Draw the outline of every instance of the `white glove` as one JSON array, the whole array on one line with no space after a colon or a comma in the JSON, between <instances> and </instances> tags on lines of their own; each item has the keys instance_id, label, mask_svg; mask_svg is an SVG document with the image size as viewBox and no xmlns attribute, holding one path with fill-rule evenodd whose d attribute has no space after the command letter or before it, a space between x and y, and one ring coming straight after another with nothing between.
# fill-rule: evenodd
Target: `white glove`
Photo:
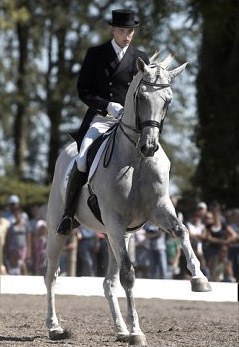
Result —
<instances>
[{"instance_id":1,"label":"white glove","mask_svg":"<svg viewBox=\"0 0 239 347\"><path fill-rule=\"evenodd\" d=\"M122 115L124 107L123 109L123 106L121 104L113 102L110 102L107 107L107 112L112 116L117 119L118 118Z\"/></svg>"}]
</instances>

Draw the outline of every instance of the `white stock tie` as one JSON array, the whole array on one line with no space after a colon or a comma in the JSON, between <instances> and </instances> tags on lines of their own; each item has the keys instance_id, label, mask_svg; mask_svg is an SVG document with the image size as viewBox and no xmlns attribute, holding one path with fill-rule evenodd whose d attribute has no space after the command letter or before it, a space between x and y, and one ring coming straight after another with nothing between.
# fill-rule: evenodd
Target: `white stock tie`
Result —
<instances>
[{"instance_id":1,"label":"white stock tie","mask_svg":"<svg viewBox=\"0 0 239 347\"><path fill-rule=\"evenodd\" d=\"M124 55L124 51L122 49L119 53L118 51L118 57L119 61L121 61Z\"/></svg>"}]
</instances>

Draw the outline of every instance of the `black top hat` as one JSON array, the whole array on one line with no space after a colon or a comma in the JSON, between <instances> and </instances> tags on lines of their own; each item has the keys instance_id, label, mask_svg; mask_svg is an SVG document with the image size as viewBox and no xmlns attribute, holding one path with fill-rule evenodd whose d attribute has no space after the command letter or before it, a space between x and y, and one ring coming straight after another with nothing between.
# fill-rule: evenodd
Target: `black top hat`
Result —
<instances>
[{"instance_id":1,"label":"black top hat","mask_svg":"<svg viewBox=\"0 0 239 347\"><path fill-rule=\"evenodd\" d=\"M112 13L112 20L107 22L111 25L113 26L122 27L128 28L126 27L135 27L139 25L139 22L135 20L135 14L133 11L129 10L113 10Z\"/></svg>"}]
</instances>

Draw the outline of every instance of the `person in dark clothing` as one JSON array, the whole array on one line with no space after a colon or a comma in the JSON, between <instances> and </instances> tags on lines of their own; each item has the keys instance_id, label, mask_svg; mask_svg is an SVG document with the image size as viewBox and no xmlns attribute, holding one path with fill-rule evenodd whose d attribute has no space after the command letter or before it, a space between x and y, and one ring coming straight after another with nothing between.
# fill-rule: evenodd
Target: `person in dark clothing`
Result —
<instances>
[{"instance_id":1,"label":"person in dark clothing","mask_svg":"<svg viewBox=\"0 0 239 347\"><path fill-rule=\"evenodd\" d=\"M114 10L112 13L112 20L108 22L112 27L112 33L113 39L99 46L89 48L84 59L78 80L77 87L79 97L88 107L87 111L77 135L77 143L80 148L80 154L74 164L69 179L66 194L65 212L57 229L57 232L64 235L68 235L72 229L74 218L75 208L81 187L85 184L87 179L86 168L86 153L89 146L98 136L106 131L108 127L116 122L122 114L128 88L134 76L137 72L136 62L139 56L148 64L149 60L146 54L131 45L135 30L139 23L135 18L135 12L128 10ZM95 126L89 127L93 121Z\"/></svg>"}]
</instances>

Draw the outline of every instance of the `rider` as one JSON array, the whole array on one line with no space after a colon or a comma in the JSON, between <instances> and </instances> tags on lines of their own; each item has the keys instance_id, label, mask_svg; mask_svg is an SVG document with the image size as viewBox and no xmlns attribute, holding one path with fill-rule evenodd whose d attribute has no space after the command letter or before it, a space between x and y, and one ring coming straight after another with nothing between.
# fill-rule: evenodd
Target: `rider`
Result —
<instances>
[{"instance_id":1,"label":"rider","mask_svg":"<svg viewBox=\"0 0 239 347\"><path fill-rule=\"evenodd\" d=\"M80 148L80 154L77 158L73 166L68 183L66 193L65 211L57 231L59 234L68 235L72 229L76 205L80 190L87 180L85 161L86 152L89 144L105 130L105 126L100 121L94 124L94 127L89 128L92 121L109 115L117 119L122 113L127 91L133 77L137 72L136 61L139 56L148 64L149 60L146 54L132 46L131 43L135 32L135 28L140 24L135 19L135 13L130 10L120 10L112 10L112 19L107 23L111 25L112 40L105 43L99 46L89 48L82 65L78 80L77 86L79 98L89 107L77 135L77 143ZM83 138L84 140L81 146Z\"/></svg>"}]
</instances>

